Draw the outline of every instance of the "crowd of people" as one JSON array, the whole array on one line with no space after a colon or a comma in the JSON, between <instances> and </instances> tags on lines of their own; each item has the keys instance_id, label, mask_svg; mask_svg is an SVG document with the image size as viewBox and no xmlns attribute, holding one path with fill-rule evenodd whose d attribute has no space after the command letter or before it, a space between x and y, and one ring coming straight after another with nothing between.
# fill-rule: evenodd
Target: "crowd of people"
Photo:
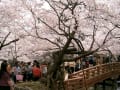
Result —
<instances>
[{"instance_id":1,"label":"crowd of people","mask_svg":"<svg viewBox=\"0 0 120 90\"><path fill-rule=\"evenodd\" d=\"M0 90L14 90L12 89L14 84L13 85L13 81L15 83L22 81L24 82L25 81L36 81L40 79L42 77L46 76L47 72L47 66L45 65L40 65L39 62L38 63L35 59L33 63L29 62L26 63L22 61L22 62L17 61L12 65L10 65L7 61L3 61L1 64L0 73Z\"/></svg>"},{"instance_id":2,"label":"crowd of people","mask_svg":"<svg viewBox=\"0 0 120 90\"><path fill-rule=\"evenodd\" d=\"M72 65L68 64L65 66L65 70L70 74L72 73L80 70L83 69L93 66L97 65L96 64L96 61L94 57L92 56L88 56L90 57L85 57L80 60L79 60L73 63L75 64Z\"/></svg>"}]
</instances>

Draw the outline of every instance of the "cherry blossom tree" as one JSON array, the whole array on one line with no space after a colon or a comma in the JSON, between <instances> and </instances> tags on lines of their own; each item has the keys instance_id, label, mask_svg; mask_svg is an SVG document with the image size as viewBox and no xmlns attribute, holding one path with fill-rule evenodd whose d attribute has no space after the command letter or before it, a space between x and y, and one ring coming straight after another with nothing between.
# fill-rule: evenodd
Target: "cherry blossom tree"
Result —
<instances>
[{"instance_id":1,"label":"cherry blossom tree","mask_svg":"<svg viewBox=\"0 0 120 90\"><path fill-rule=\"evenodd\" d=\"M36 1L28 0L21 0L17 1L16 5L7 5L11 9L9 9L12 16L14 16L12 21L12 25L11 29L13 28L17 31L16 35L22 38L19 43L22 46L21 51L23 51L23 47L25 56L26 54L35 53L40 50L56 50L53 54L53 62L48 69L48 89L51 90L56 90L56 87L60 90L62 90L64 86L63 81L64 81L63 76L60 76L64 73L62 67L65 61L66 62L75 61L81 58L97 52L104 51L106 51L117 52L118 48L115 50L116 46L119 46L120 40L119 42L120 35L120 31L119 33L120 27L119 22L120 17L118 12L114 14L114 10L110 9L110 5L104 4L99 4L96 2L100 0L83 0L85 1L77 0L41 0L43 1L35 0ZM69 59L67 59L63 58L68 54L72 54L77 56ZM20 43L24 41L28 43L28 44L24 43ZM60 83L59 87L57 87L58 82ZM16 0L13 1L16 2ZM24 48L23 45L25 46Z\"/></svg>"},{"instance_id":2,"label":"cherry blossom tree","mask_svg":"<svg viewBox=\"0 0 120 90\"><path fill-rule=\"evenodd\" d=\"M71 1L73 0L45 0L45 4L46 2L49 6L49 9L45 9L35 10L37 9L31 7L25 2L23 2L26 7L31 14L33 22L32 33L28 32L27 32L30 36L35 37L38 39L47 41L52 44L52 48L57 48L58 50L53 55L53 64L49 67L48 72L48 80L50 85L47 86L51 88L51 90L57 88L56 86L57 82L59 82L63 85L63 77L60 77L59 73L63 73L61 66L66 61L70 62L71 61L75 61L81 58L100 51L109 51L115 46L118 45L119 41L119 27L120 29L119 20L119 14L115 14L111 11L107 10L110 8L107 6L97 4L95 0L84 0L86 1L77 0ZM70 59L64 59L65 54L77 54L79 55L75 57ZM112 42L114 42L114 46L113 43ZM61 87L65 87L63 86L61 86Z\"/></svg>"},{"instance_id":3,"label":"cherry blossom tree","mask_svg":"<svg viewBox=\"0 0 120 90\"><path fill-rule=\"evenodd\" d=\"M8 47L14 44L12 43L16 43L19 39L18 37L16 38L14 38L14 35L11 31L12 27L11 26L11 22L13 18L13 16L10 11L7 10L4 5L0 2L0 13L1 11L0 18L0 55L4 56L3 53L5 50L5 49L10 48Z\"/></svg>"}]
</instances>

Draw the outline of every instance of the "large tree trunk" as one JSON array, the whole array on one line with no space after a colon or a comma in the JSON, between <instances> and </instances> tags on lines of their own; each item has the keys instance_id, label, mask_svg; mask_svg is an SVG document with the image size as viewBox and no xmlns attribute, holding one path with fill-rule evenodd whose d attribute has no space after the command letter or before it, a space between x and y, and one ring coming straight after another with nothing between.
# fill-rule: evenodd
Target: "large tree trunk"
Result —
<instances>
[{"instance_id":1,"label":"large tree trunk","mask_svg":"<svg viewBox=\"0 0 120 90\"><path fill-rule=\"evenodd\" d=\"M56 75L52 75L55 73L52 73L48 74L47 79L48 80L47 83L48 87L47 85L48 89L49 90L65 90L64 87L64 73L63 68L59 68L56 72ZM54 68L54 66L51 67Z\"/></svg>"},{"instance_id":2,"label":"large tree trunk","mask_svg":"<svg viewBox=\"0 0 120 90\"><path fill-rule=\"evenodd\" d=\"M65 58L63 58L65 54L65 52L69 46L71 42L72 38L73 39L75 32L73 31L70 36L72 37L68 38L68 39L65 45L62 50L54 54L53 57L54 61L53 59L53 64L51 65L49 65L48 70L48 79L47 77L48 81L48 90L64 90L64 84L63 86L64 82L63 84L64 80L63 77L64 79L63 65L61 65L65 62L64 61L63 59Z\"/></svg>"}]
</instances>

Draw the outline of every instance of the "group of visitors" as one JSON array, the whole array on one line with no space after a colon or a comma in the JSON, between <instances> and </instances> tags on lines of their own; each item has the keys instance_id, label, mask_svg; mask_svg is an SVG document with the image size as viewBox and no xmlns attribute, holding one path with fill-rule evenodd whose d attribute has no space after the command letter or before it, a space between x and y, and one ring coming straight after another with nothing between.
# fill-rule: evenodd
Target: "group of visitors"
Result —
<instances>
[{"instance_id":1,"label":"group of visitors","mask_svg":"<svg viewBox=\"0 0 120 90\"><path fill-rule=\"evenodd\" d=\"M76 61L74 65L70 66L68 63L65 67L65 70L70 74L74 72L81 70L79 69L83 69L93 66L97 65L96 64L96 60L95 62L94 56L90 55L92 56L81 58L81 60Z\"/></svg>"},{"instance_id":2,"label":"group of visitors","mask_svg":"<svg viewBox=\"0 0 120 90\"><path fill-rule=\"evenodd\" d=\"M35 81L39 80L42 76L45 76L47 72L47 69L46 65L40 65L38 61L34 60L33 63L33 64L30 62L24 63L26 62L21 62L17 61L12 65L10 65L7 61L3 61L1 64L0 71L0 90L13 90L12 88L14 84L13 83L13 82L16 83L20 81Z\"/></svg>"}]
</instances>

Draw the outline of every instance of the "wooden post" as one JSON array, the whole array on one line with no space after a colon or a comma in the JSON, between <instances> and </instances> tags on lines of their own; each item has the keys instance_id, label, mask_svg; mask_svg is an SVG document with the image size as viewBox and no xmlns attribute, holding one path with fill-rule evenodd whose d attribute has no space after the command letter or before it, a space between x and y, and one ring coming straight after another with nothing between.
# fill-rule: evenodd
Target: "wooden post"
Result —
<instances>
[{"instance_id":1,"label":"wooden post","mask_svg":"<svg viewBox=\"0 0 120 90\"><path fill-rule=\"evenodd\" d=\"M103 90L105 90L105 80L103 80L103 84L102 87L103 85Z\"/></svg>"},{"instance_id":2,"label":"wooden post","mask_svg":"<svg viewBox=\"0 0 120 90\"><path fill-rule=\"evenodd\" d=\"M97 84L94 85L94 90L97 90Z\"/></svg>"}]
</instances>

